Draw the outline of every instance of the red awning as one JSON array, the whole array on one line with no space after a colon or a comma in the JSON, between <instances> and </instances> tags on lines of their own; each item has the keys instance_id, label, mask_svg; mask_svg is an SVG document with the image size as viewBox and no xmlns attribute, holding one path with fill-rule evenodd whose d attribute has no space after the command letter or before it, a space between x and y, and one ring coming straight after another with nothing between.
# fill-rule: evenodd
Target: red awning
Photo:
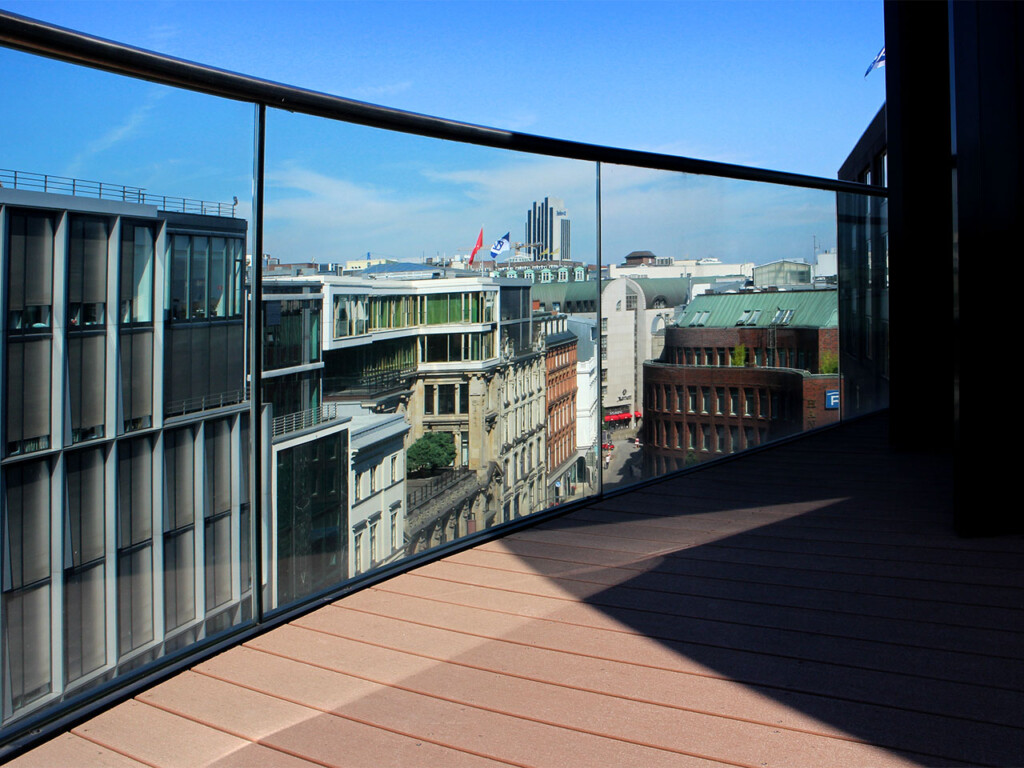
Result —
<instances>
[{"instance_id":1,"label":"red awning","mask_svg":"<svg viewBox=\"0 0 1024 768\"><path fill-rule=\"evenodd\" d=\"M604 417L605 422L612 421L628 420L632 418L633 414L629 413L621 413L617 414L609 414Z\"/></svg>"}]
</instances>

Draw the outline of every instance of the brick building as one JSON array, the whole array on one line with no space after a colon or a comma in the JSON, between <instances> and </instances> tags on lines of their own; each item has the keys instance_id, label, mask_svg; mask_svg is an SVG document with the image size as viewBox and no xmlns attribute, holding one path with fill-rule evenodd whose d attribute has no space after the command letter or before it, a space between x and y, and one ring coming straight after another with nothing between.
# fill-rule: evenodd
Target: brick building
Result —
<instances>
[{"instance_id":1,"label":"brick building","mask_svg":"<svg viewBox=\"0 0 1024 768\"><path fill-rule=\"evenodd\" d=\"M577 335L568 329L566 315L547 316L543 321L545 344L546 421L547 464L548 472L548 499L553 502L569 494L569 486L575 481L574 471L577 447L576 432L577 370Z\"/></svg>"},{"instance_id":2,"label":"brick building","mask_svg":"<svg viewBox=\"0 0 1024 768\"><path fill-rule=\"evenodd\" d=\"M775 438L838 421L841 383L838 373L837 295L833 290L706 295L695 299L675 324L667 329L662 358L644 363L644 471L653 474L680 469L686 465L753 447Z\"/></svg>"}]
</instances>

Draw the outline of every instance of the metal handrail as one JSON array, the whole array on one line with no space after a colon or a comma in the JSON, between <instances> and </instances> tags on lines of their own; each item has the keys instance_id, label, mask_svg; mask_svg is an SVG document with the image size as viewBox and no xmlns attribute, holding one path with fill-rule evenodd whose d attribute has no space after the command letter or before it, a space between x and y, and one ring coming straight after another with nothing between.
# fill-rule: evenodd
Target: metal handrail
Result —
<instances>
[{"instance_id":1,"label":"metal handrail","mask_svg":"<svg viewBox=\"0 0 1024 768\"><path fill-rule=\"evenodd\" d=\"M246 402L248 398L248 387L244 388L166 402L164 410L165 416L169 417L215 409Z\"/></svg>"},{"instance_id":2,"label":"metal handrail","mask_svg":"<svg viewBox=\"0 0 1024 768\"><path fill-rule=\"evenodd\" d=\"M407 493L407 509L410 513L425 503L474 474L468 467L458 467L434 479L430 483Z\"/></svg>"},{"instance_id":3,"label":"metal handrail","mask_svg":"<svg viewBox=\"0 0 1024 768\"><path fill-rule=\"evenodd\" d=\"M536 154L680 172L849 193L888 196L887 188L813 176L636 150L629 150L497 129L370 104L211 67L78 32L0 10L0 46L175 87L309 115L412 134Z\"/></svg>"},{"instance_id":4,"label":"metal handrail","mask_svg":"<svg viewBox=\"0 0 1024 768\"><path fill-rule=\"evenodd\" d=\"M277 437L318 426L342 417L339 411L339 404L327 402L315 407L296 412L274 417L272 424L272 437Z\"/></svg>"},{"instance_id":5,"label":"metal handrail","mask_svg":"<svg viewBox=\"0 0 1024 768\"><path fill-rule=\"evenodd\" d=\"M54 175L0 168L0 187L95 198L153 206L160 210L227 217L233 217L235 210L234 204L146 193L145 188Z\"/></svg>"}]
</instances>

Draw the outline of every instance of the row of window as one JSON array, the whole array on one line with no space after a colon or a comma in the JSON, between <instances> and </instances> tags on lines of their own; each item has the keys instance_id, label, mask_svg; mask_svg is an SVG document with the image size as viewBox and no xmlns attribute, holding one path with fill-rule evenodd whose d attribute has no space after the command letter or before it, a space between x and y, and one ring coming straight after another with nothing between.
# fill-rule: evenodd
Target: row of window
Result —
<instances>
[{"instance_id":1,"label":"row of window","mask_svg":"<svg viewBox=\"0 0 1024 768\"><path fill-rule=\"evenodd\" d=\"M780 418L780 398L776 391L763 388L718 387L687 385L654 385L648 387L646 405L655 411L697 414L708 414L768 418Z\"/></svg>"},{"instance_id":2,"label":"row of window","mask_svg":"<svg viewBox=\"0 0 1024 768\"><path fill-rule=\"evenodd\" d=\"M246 435L237 421L220 420L164 433L162 444L152 435L64 453L62 460L42 459L4 466L4 561L7 565L2 591L4 668L8 670L3 703L4 719L27 706L128 663L158 643L170 644L173 636L215 631L239 619L237 612L225 618L220 614L250 590L246 459L236 452ZM52 633L61 635L64 658L53 659ZM52 531L53 506L60 507L61 531ZM162 490L162 504L154 510L154 489ZM115 579L115 591L107 592L108 579Z\"/></svg>"},{"instance_id":3,"label":"row of window","mask_svg":"<svg viewBox=\"0 0 1024 768\"><path fill-rule=\"evenodd\" d=\"M767 439L768 430L764 427L712 424L695 422L657 421L649 425L648 441L652 446L703 453L735 453L759 445Z\"/></svg>"},{"instance_id":4,"label":"row of window","mask_svg":"<svg viewBox=\"0 0 1024 768\"><path fill-rule=\"evenodd\" d=\"M492 322L494 318L495 291L476 291L471 292L407 295L337 294L333 295L333 335L335 339L365 334L373 331L439 324Z\"/></svg>"},{"instance_id":5,"label":"row of window","mask_svg":"<svg viewBox=\"0 0 1024 768\"><path fill-rule=\"evenodd\" d=\"M387 460L361 471L357 471L353 493L354 501L358 502L375 494L384 488L402 480L405 471L401 465L401 453L390 456Z\"/></svg>"},{"instance_id":6,"label":"row of window","mask_svg":"<svg viewBox=\"0 0 1024 768\"><path fill-rule=\"evenodd\" d=\"M748 362L757 367L779 367L809 369L810 357L806 350L787 347L768 348L760 347L750 349L743 347L686 347L673 347L667 356L672 364L681 365L726 367L745 366ZM747 357L752 353L752 360Z\"/></svg>"}]
</instances>

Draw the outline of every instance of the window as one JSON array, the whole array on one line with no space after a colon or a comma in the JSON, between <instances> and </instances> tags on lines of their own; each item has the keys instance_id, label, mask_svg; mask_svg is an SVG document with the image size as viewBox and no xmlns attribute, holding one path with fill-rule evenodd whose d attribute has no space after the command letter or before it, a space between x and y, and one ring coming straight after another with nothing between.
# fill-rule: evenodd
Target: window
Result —
<instances>
[{"instance_id":1,"label":"window","mask_svg":"<svg viewBox=\"0 0 1024 768\"><path fill-rule=\"evenodd\" d=\"M711 400L710 387L701 387L701 413L708 413L711 406Z\"/></svg>"},{"instance_id":2,"label":"window","mask_svg":"<svg viewBox=\"0 0 1024 768\"><path fill-rule=\"evenodd\" d=\"M754 397L754 390L751 388L745 388L744 416L750 416L753 414L755 406Z\"/></svg>"},{"instance_id":3,"label":"window","mask_svg":"<svg viewBox=\"0 0 1024 768\"><path fill-rule=\"evenodd\" d=\"M739 412L739 390L736 388L730 388L730 409L729 411L730 415L737 415Z\"/></svg>"},{"instance_id":4,"label":"window","mask_svg":"<svg viewBox=\"0 0 1024 768\"><path fill-rule=\"evenodd\" d=\"M763 311L759 309L748 309L743 311L740 317L735 324L737 325L750 326L756 325Z\"/></svg>"},{"instance_id":5,"label":"window","mask_svg":"<svg viewBox=\"0 0 1024 768\"><path fill-rule=\"evenodd\" d=\"M66 493L64 562L65 606L64 630L66 673L69 683L103 666L106 660L105 581L105 524L104 449L67 452L65 461Z\"/></svg>"},{"instance_id":6,"label":"window","mask_svg":"<svg viewBox=\"0 0 1024 768\"><path fill-rule=\"evenodd\" d=\"M689 413L695 413L697 410L697 388L691 385L688 389L688 405L687 409Z\"/></svg>"},{"instance_id":7,"label":"window","mask_svg":"<svg viewBox=\"0 0 1024 768\"><path fill-rule=\"evenodd\" d=\"M716 391L716 407L715 412L720 415L725 412L726 404L725 388L719 386Z\"/></svg>"},{"instance_id":8,"label":"window","mask_svg":"<svg viewBox=\"0 0 1024 768\"><path fill-rule=\"evenodd\" d=\"M153 268L155 261L155 253L154 249L155 233L152 225L123 220L121 224L121 235L119 283L120 322L124 324L141 323L151 323L153 319Z\"/></svg>"},{"instance_id":9,"label":"window","mask_svg":"<svg viewBox=\"0 0 1024 768\"><path fill-rule=\"evenodd\" d=\"M637 296L634 294L627 294L626 299L626 310L629 311L635 310L637 307Z\"/></svg>"},{"instance_id":10,"label":"window","mask_svg":"<svg viewBox=\"0 0 1024 768\"><path fill-rule=\"evenodd\" d=\"M7 280L8 330L30 331L51 327L54 248L54 218L48 213L15 211L8 214L9 245Z\"/></svg>"},{"instance_id":11,"label":"window","mask_svg":"<svg viewBox=\"0 0 1024 768\"><path fill-rule=\"evenodd\" d=\"M391 457L390 462L390 482L395 483L398 479L398 471L397 466L398 460L397 455Z\"/></svg>"},{"instance_id":12,"label":"window","mask_svg":"<svg viewBox=\"0 0 1024 768\"><path fill-rule=\"evenodd\" d=\"M151 441L148 436L118 444L117 484L118 488L117 510L118 526L118 623L119 655L123 657L127 653L153 640L154 635L152 553L152 470Z\"/></svg>"},{"instance_id":13,"label":"window","mask_svg":"<svg viewBox=\"0 0 1024 768\"><path fill-rule=\"evenodd\" d=\"M70 216L70 232L68 246L67 300L68 304L67 321L69 328L80 328L86 326L102 326L105 322L107 274L108 221L95 216Z\"/></svg>"},{"instance_id":14,"label":"window","mask_svg":"<svg viewBox=\"0 0 1024 768\"><path fill-rule=\"evenodd\" d=\"M195 619L195 547L194 526L195 514L194 481L196 471L194 463L194 433L191 427L165 433L164 443L164 613L165 627L168 631Z\"/></svg>"},{"instance_id":15,"label":"window","mask_svg":"<svg viewBox=\"0 0 1024 768\"><path fill-rule=\"evenodd\" d=\"M4 532L5 562L8 568L3 580L3 627L4 665L13 673L6 679L11 706L16 711L49 692L51 688L50 621L51 605L50 514L50 467L46 460L11 465L5 470L6 480Z\"/></svg>"},{"instance_id":16,"label":"window","mask_svg":"<svg viewBox=\"0 0 1024 768\"><path fill-rule=\"evenodd\" d=\"M47 449L50 445L51 375L51 340L47 337L38 339L8 339L5 401L6 405L6 423L7 455L13 455Z\"/></svg>"}]
</instances>

